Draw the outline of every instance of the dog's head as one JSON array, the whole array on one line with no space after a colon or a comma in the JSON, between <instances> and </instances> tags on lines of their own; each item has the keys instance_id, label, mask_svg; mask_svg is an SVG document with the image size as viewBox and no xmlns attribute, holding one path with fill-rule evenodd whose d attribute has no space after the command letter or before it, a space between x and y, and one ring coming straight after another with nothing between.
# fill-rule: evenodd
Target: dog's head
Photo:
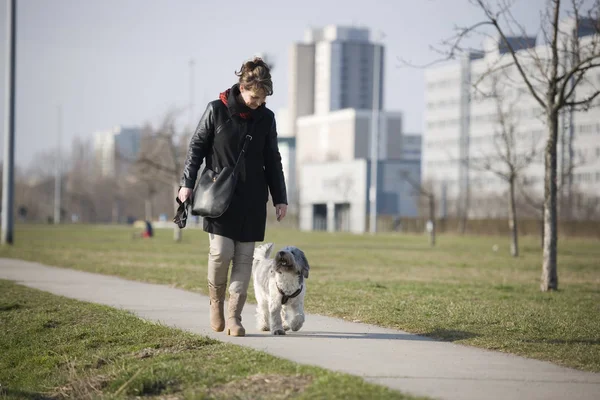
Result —
<instances>
[{"instance_id":1,"label":"dog's head","mask_svg":"<svg viewBox=\"0 0 600 400\"><path fill-rule=\"evenodd\" d=\"M279 273L287 272L287 273L291 272L301 274L304 278L308 278L310 266L304 252L298 248L293 246L287 246L277 252L274 259L275 261L274 270Z\"/></svg>"}]
</instances>

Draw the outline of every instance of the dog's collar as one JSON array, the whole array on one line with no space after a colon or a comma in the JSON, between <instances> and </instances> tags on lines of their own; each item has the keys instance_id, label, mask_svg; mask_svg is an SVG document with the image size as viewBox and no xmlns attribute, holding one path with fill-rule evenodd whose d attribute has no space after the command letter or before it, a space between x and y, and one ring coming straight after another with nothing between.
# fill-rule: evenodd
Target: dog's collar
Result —
<instances>
[{"instance_id":1,"label":"dog's collar","mask_svg":"<svg viewBox=\"0 0 600 400\"><path fill-rule=\"evenodd\" d=\"M286 304L289 299L297 297L301 292L303 288L302 284L299 289L296 290L293 294L289 295L286 295L277 285L277 288L279 292L282 296L282 304Z\"/></svg>"}]
</instances>

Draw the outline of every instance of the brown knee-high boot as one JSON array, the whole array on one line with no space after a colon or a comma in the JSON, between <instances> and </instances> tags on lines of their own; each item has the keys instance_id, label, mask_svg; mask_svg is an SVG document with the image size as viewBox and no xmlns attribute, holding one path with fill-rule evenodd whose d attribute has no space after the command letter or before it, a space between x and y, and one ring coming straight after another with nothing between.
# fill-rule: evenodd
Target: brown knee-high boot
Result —
<instances>
[{"instance_id":1,"label":"brown knee-high boot","mask_svg":"<svg viewBox=\"0 0 600 400\"><path fill-rule=\"evenodd\" d=\"M228 308L227 334L233 336L245 336L245 328L241 325L242 315L242 310L244 306L247 296L246 294L230 293Z\"/></svg>"},{"instance_id":2,"label":"brown knee-high boot","mask_svg":"<svg viewBox=\"0 0 600 400\"><path fill-rule=\"evenodd\" d=\"M209 287L210 307L210 324L212 329L217 332L221 332L224 330L225 326L224 305L226 289L226 285L214 286L209 282L208 287Z\"/></svg>"}]
</instances>

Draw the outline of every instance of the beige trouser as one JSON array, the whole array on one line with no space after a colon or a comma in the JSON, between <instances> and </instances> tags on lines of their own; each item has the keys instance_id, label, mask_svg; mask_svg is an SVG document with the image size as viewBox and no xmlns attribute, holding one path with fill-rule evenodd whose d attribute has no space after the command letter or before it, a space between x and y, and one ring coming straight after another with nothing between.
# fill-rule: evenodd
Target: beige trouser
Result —
<instances>
[{"instance_id":1,"label":"beige trouser","mask_svg":"<svg viewBox=\"0 0 600 400\"><path fill-rule=\"evenodd\" d=\"M246 295L251 277L253 257L255 242L240 242L221 236L209 233L210 247L208 261L208 283L216 287L226 285L227 281L230 263L233 261L232 265L229 289L229 294L237 294Z\"/></svg>"}]
</instances>

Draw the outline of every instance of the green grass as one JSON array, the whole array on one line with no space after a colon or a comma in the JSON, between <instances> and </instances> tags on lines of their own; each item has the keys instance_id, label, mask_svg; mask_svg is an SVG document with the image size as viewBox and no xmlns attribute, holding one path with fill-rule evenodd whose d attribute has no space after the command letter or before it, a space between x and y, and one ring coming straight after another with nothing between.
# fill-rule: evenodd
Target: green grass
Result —
<instances>
[{"instance_id":1,"label":"green grass","mask_svg":"<svg viewBox=\"0 0 600 400\"><path fill-rule=\"evenodd\" d=\"M339 317L389 327L474 346L522 355L584 370L600 372L600 248L596 240L564 239L559 240L559 292L540 293L541 249L537 238L521 237L521 256L515 260L508 253L508 239L503 237L440 236L436 248L429 248L426 236L387 234L372 236L364 235L313 233L268 229L266 240L275 242L277 248L291 243L305 249L311 265L306 304L307 312ZM184 230L182 243L174 243L172 230L159 230L152 240L131 240L131 228L99 226L18 226L15 247L0 249L0 257L13 257L144 281L166 284L206 293L208 236L200 230ZM499 244L499 252L492 251L493 244Z\"/></svg>"},{"instance_id":2,"label":"green grass","mask_svg":"<svg viewBox=\"0 0 600 400\"><path fill-rule=\"evenodd\" d=\"M123 311L103 306L68 299L0 280L0 398L7 399L35 398L105 398L109 399L138 397L178 399L230 398L275 399L291 398L306 399L320 398L335 399L408 399L412 398L348 375L330 372L314 367L303 366L243 347L222 342L145 321Z\"/></svg>"}]
</instances>

